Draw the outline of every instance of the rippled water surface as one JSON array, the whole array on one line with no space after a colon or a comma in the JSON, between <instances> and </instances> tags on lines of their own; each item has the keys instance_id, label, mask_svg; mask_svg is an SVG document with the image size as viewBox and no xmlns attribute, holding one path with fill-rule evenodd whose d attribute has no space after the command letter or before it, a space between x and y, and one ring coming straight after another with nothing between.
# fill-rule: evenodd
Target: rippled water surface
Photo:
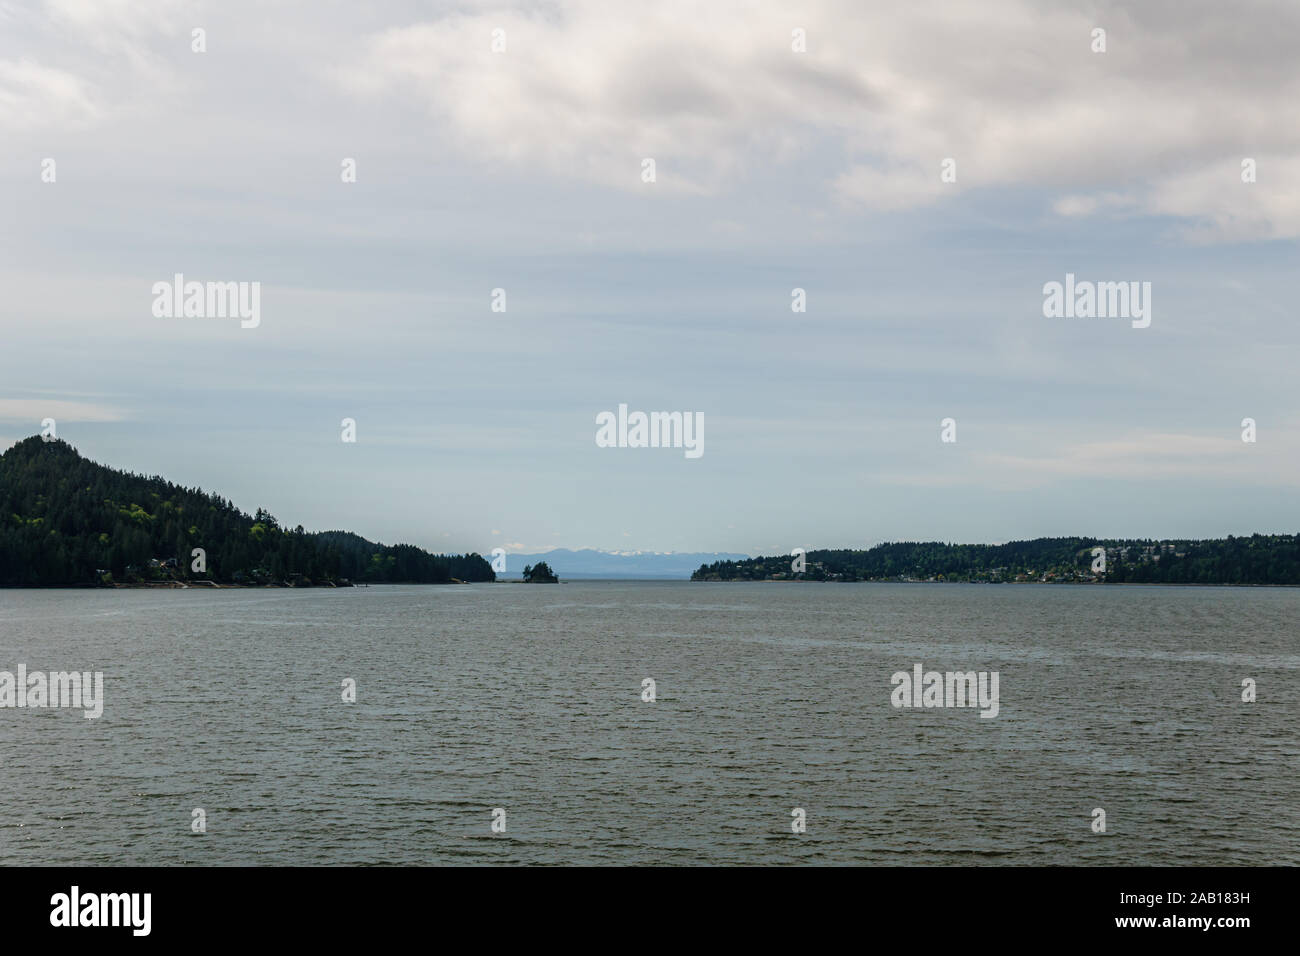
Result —
<instances>
[{"instance_id":1,"label":"rippled water surface","mask_svg":"<svg viewBox=\"0 0 1300 956\"><path fill-rule=\"evenodd\" d=\"M1300 864L1300 590L1271 589L917 585L602 583L370 588L344 590L0 591L0 670L103 670L106 708L98 721L74 711L0 709L0 862L7 864L803 863ZM891 674L922 662L926 669L999 671L1000 715L983 720L975 709L902 710L890 706ZM191 810L206 809L207 833L191 834ZM791 834L793 807L807 811L807 833ZM494 807L506 808L507 833L490 831ZM1257 702L1241 702L1242 679L1257 681ZM644 677L657 681L657 702L640 700ZM1090 830L1095 807L1107 811L1107 833ZM341 701L343 679L357 681L357 703Z\"/></svg>"}]
</instances>

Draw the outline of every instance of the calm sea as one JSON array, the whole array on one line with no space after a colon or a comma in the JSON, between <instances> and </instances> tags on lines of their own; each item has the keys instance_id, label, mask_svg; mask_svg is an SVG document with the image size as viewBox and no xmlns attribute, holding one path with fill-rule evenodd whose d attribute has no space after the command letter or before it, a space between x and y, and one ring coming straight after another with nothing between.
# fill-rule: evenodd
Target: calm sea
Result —
<instances>
[{"instance_id":1,"label":"calm sea","mask_svg":"<svg viewBox=\"0 0 1300 956\"><path fill-rule=\"evenodd\" d=\"M1300 589L914 585L716 584L593 582L324 590L0 591L0 669L103 671L106 703L98 721L77 710L0 709L0 863L7 864L1221 864L1300 863ZM894 709L890 676L919 663L927 670L998 671L1001 712L989 720L973 708ZM194 808L206 811L206 833L190 832ZM807 832L792 833L793 809L805 811ZM1256 702L1242 702L1243 679L1256 681ZM1106 811L1106 833L1093 833L1094 808ZM505 833L492 832L493 809L505 809ZM342 701L344 679L356 681L356 703ZM643 679L655 680L656 701L642 701Z\"/></svg>"}]
</instances>

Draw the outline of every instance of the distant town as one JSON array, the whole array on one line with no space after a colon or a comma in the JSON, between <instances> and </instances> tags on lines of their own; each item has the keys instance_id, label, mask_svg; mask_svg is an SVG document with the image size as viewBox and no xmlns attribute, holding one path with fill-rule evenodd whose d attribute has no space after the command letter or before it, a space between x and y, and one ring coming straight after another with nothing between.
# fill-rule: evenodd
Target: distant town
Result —
<instances>
[{"instance_id":1,"label":"distant town","mask_svg":"<svg viewBox=\"0 0 1300 956\"><path fill-rule=\"evenodd\" d=\"M819 550L702 565L692 576L692 581L811 581L834 582L885 581L925 583L953 582L982 583L1276 585L1300 586L1300 535L1255 535L1202 540L1119 540L1084 538L1042 538L996 545L925 542L886 543L866 550Z\"/></svg>"}]
</instances>

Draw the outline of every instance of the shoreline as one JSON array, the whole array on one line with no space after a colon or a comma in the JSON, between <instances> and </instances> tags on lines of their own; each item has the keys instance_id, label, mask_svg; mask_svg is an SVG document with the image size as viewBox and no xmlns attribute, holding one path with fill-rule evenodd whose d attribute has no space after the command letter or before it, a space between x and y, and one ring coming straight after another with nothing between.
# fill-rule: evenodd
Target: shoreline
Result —
<instances>
[{"instance_id":1,"label":"shoreline","mask_svg":"<svg viewBox=\"0 0 1300 956\"><path fill-rule=\"evenodd\" d=\"M1269 588L1292 589L1300 588L1300 584L1239 583L1235 582L1055 582L913 581L882 580L834 581L774 579L714 580L696 581L684 578L578 578L553 582L528 582L512 579L473 582L457 580L442 582L380 582L342 585L222 584L211 582L197 582L186 584L175 582L39 585L21 586L0 585L0 592L23 590L262 590L340 590L375 587L437 587L455 585L479 585L549 583L564 584L579 583L667 583L748 585L769 584L796 585L902 585L929 586L1088 587L1112 588L1129 587L1164 588Z\"/></svg>"},{"instance_id":2,"label":"shoreline","mask_svg":"<svg viewBox=\"0 0 1300 956\"><path fill-rule=\"evenodd\" d=\"M827 585L888 584L934 586L955 585L982 586L1038 586L1115 588L1120 587L1155 587L1166 588L1209 587L1276 588L1300 588L1300 584L1282 584L1227 582L1125 582L1013 581L994 582L990 581L907 581L874 579L868 580L838 581L785 579L708 579L699 581L691 580L687 583L752 584L814 584Z\"/></svg>"}]
</instances>

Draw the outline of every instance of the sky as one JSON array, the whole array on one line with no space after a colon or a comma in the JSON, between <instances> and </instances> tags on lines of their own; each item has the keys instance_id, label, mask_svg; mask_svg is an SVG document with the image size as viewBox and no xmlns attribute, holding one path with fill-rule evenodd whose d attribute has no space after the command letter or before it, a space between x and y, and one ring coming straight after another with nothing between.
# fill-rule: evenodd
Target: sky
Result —
<instances>
[{"instance_id":1,"label":"sky","mask_svg":"<svg viewBox=\"0 0 1300 956\"><path fill-rule=\"evenodd\" d=\"M1198 537L1300 530L1300 333L1295 314L1300 214L1300 5L1290 2L915 0L909 3L387 3L124 0L0 3L0 450L56 421L57 434L94 461L206 489L309 530L341 529L445 552L574 548L775 553L894 540L1003 541L1047 535ZM703 416L703 452L597 445L597 416L620 407ZM1122 317L1046 317L1044 286L1077 281L1150 283L1150 325ZM260 319L155 315L155 282L260 282Z\"/></svg>"}]
</instances>

